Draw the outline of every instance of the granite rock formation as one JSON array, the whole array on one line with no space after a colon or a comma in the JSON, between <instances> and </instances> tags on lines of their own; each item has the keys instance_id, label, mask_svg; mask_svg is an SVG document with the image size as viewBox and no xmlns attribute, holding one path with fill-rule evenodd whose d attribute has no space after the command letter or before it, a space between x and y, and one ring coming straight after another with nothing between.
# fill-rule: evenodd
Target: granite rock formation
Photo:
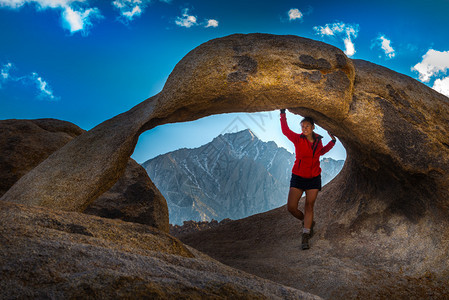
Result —
<instances>
[{"instance_id":1,"label":"granite rock formation","mask_svg":"<svg viewBox=\"0 0 449 300\"><path fill-rule=\"evenodd\" d=\"M41 119L37 120L0 120L0 197L16 182L24 175L48 157L52 153L59 149L75 137L83 133L82 129L72 123L53 119Z\"/></svg>"},{"instance_id":2,"label":"granite rock formation","mask_svg":"<svg viewBox=\"0 0 449 300\"><path fill-rule=\"evenodd\" d=\"M146 225L102 218L80 213L56 211L50 209L19 205L0 201L0 287L2 299L203 299L207 298L216 299L321 299L316 296L274 283L226 266L187 246L166 233Z\"/></svg>"},{"instance_id":3,"label":"granite rock formation","mask_svg":"<svg viewBox=\"0 0 449 300\"><path fill-rule=\"evenodd\" d=\"M369 62L349 59L339 49L323 43L294 36L278 36L262 34L237 34L209 41L192 50L177 64L161 92L124 113L106 121L68 143L23 177L3 196L1 200L73 211L81 211L116 182L123 173L141 132L165 123L186 121L217 113L262 111L285 108L295 113L314 117L317 124L335 134L347 149L347 160L342 171L320 195L317 206L318 234L310 252L298 254L299 241L294 238L299 226L285 211L272 211L232 225L247 233L233 235L229 254L234 261L240 261L248 271L329 297L344 289L362 293L364 289L374 294L391 288L396 279L405 279L402 297L412 296L411 284L420 278L430 278L435 291L443 291L448 280L449 218L449 99L414 79ZM268 238L276 244L275 248L262 247ZM257 256L252 256L254 248L259 251ZM382 280L389 273L391 280ZM287 236L291 242L283 244ZM255 225L247 228L248 222Z\"/></svg>"},{"instance_id":4,"label":"granite rock formation","mask_svg":"<svg viewBox=\"0 0 449 300\"><path fill-rule=\"evenodd\" d=\"M151 180L143 167L134 160L130 158L124 173L113 187L104 193L86 208L83 213L85 213L107 218L119 219L130 222L134 222L148 225L159 229L165 232L169 233L169 214L166 200Z\"/></svg>"},{"instance_id":5,"label":"granite rock formation","mask_svg":"<svg viewBox=\"0 0 449 300\"><path fill-rule=\"evenodd\" d=\"M69 122L53 119L38 119L36 120L0 120L0 197L24 175L43 161L54 152L85 131ZM120 219L149 225L168 232L169 228L168 212L167 205L163 197L151 181L146 172L134 159L129 159L125 173L111 189L104 193L91 204L84 212L104 217Z\"/></svg>"},{"instance_id":6,"label":"granite rock formation","mask_svg":"<svg viewBox=\"0 0 449 300\"><path fill-rule=\"evenodd\" d=\"M316 203L315 219L316 223L314 236L310 241L311 248L306 251L301 250L301 236L302 228L298 221L289 214L285 206L274 210L201 231L173 231L174 235L184 243L227 265L255 275L329 299L447 299L449 294L447 260L447 238L440 239L434 232L445 229L439 226L421 231L403 221L398 217L388 220L388 216L379 216L381 222L365 224L358 220L347 225L332 223L330 215L337 212L338 207L332 207L332 212L328 211L327 205L332 205L333 190L324 188ZM418 225L424 227L428 225L423 222ZM305 205L303 199L299 206ZM423 232L428 235L420 236Z\"/></svg>"}]
</instances>

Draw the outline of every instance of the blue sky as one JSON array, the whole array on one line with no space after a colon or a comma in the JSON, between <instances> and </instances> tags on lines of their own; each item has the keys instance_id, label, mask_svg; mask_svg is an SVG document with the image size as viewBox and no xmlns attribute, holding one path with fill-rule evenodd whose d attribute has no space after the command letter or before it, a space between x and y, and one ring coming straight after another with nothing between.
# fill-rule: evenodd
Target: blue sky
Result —
<instances>
[{"instance_id":1,"label":"blue sky","mask_svg":"<svg viewBox=\"0 0 449 300\"><path fill-rule=\"evenodd\" d=\"M412 77L449 96L449 17L449 1L210 1L177 1L117 0L113 1L39 0L0 0L0 119L54 118L70 121L87 130L107 119L125 111L161 90L166 79L178 61L192 49L209 40L235 33L259 32L277 34L291 34L323 41L340 48L351 58L368 60ZM186 123L164 125L142 134L133 156L138 162L181 147L196 147L208 142L219 134L248 127L262 140L271 140L293 152L290 142L281 134L277 112L261 112L253 114L242 113L217 115ZM327 155L339 159L346 157L340 144ZM288 115L290 127L298 132L300 117ZM319 131L328 141L325 131Z\"/></svg>"}]
</instances>

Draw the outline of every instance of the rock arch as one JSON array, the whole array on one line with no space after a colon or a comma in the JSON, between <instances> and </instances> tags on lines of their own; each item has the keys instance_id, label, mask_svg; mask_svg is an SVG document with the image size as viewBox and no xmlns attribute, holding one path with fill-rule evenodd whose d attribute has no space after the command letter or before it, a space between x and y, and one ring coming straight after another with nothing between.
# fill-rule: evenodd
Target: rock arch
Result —
<instances>
[{"instance_id":1,"label":"rock arch","mask_svg":"<svg viewBox=\"0 0 449 300\"><path fill-rule=\"evenodd\" d=\"M161 124L193 120L207 115L232 112L252 112L286 108L295 113L313 116L322 127L333 132L343 143L347 151L347 161L343 170L322 195L332 195L329 208L321 213L330 215L328 222L345 226L359 226L373 222L377 224L384 223L396 216L408 224L440 227L439 235L447 238L448 232L441 224L449 218L449 99L409 77L365 61L348 59L339 49L324 43L295 36L278 36L266 34L236 34L206 42L190 52L177 64L160 93L144 101L130 110L104 122L73 140L19 180L1 199L6 201L43 206L72 211L80 211L115 183L123 171L141 133Z\"/></svg>"}]
</instances>

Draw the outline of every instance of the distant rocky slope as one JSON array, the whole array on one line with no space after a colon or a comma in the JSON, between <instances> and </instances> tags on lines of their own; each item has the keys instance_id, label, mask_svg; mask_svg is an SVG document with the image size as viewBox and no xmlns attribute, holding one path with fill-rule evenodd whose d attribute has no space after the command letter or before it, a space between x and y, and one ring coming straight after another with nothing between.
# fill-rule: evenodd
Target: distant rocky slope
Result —
<instances>
[{"instance_id":1,"label":"distant rocky slope","mask_svg":"<svg viewBox=\"0 0 449 300\"><path fill-rule=\"evenodd\" d=\"M169 233L174 236L177 237L177 236L181 236L195 232L196 232L213 228L223 225L232 221L231 219L223 219L222 221L218 222L217 220L205 221L191 221L193 220L183 222L183 225L174 225L170 224L170 229Z\"/></svg>"},{"instance_id":2,"label":"distant rocky slope","mask_svg":"<svg viewBox=\"0 0 449 300\"><path fill-rule=\"evenodd\" d=\"M323 186L329 183L332 179L338 175L338 174L342 169L344 165L344 160L335 160L329 157L325 157L327 158L323 158L320 162L320 164L322 171L321 175L322 177L322 184Z\"/></svg>"},{"instance_id":3,"label":"distant rocky slope","mask_svg":"<svg viewBox=\"0 0 449 300\"><path fill-rule=\"evenodd\" d=\"M286 203L292 167L295 159L294 155L283 148L279 148L274 142L262 142L251 130L247 129L239 132L222 134L209 143L194 149L182 149L165 154L149 160L142 164L155 184L164 196L167 201L171 223L181 225L185 220L208 221L215 219L219 221L225 218L238 219L279 207ZM331 180L341 170L344 161L338 161L327 159L322 162L323 176L323 185Z\"/></svg>"},{"instance_id":4,"label":"distant rocky slope","mask_svg":"<svg viewBox=\"0 0 449 300\"><path fill-rule=\"evenodd\" d=\"M61 247L63 251L77 251L76 247L59 242L22 253L22 249L34 244L28 238L31 233L41 233L40 228L31 223L37 205L42 213L72 214L76 215L114 185L123 174L141 133L162 124L194 120L211 114L264 111L286 108L293 113L312 116L320 126L336 135L347 150L345 165L337 177L320 192L316 208L316 232L309 251L300 251L299 222L289 215L284 207L226 224L183 239L221 261L288 286L314 293L329 299L367 298L400 299L426 298L447 299L449 272L449 99L416 80L370 62L349 59L342 51L328 44L295 36L280 36L265 34L237 34L205 42L189 53L175 66L162 91L125 112L100 124L72 140L19 179L1 198L0 206L5 207L9 205L30 211L22 223L6 217L21 214L6 208L1 218L1 254L9 253L6 260L14 267L4 269L2 260L1 274L14 275L18 280L0 281L16 292L25 289L37 293L43 288L51 289L47 297L64 290L59 281L40 280L41 276L31 271L43 261L48 262L43 267L47 275L54 274L61 266L52 262L65 261L65 256L54 257L48 247ZM148 291L165 276L177 276L178 283L191 287L191 281L184 280L185 267L193 263L176 257L163 255L175 267L168 272L154 272L158 275L138 286ZM85 275L99 274L95 256L79 251L90 258L89 268L67 268L78 288L98 290L95 282ZM126 274L141 278L132 271L141 259L134 255L115 264L123 253L112 251L102 264L116 268L108 274ZM106 286L135 287L127 275L116 281L106 281ZM102 239L92 238L92 246L82 243L82 247L104 249ZM82 232L90 231L58 221L55 226ZM216 284L212 287L228 290L240 289L237 284ZM204 271L198 278L208 280L210 273ZM19 232L25 232L24 240L15 240ZM82 219L74 225L83 226L88 220ZM100 221L111 224L107 218ZM267 290L267 298L273 297Z\"/></svg>"}]
</instances>

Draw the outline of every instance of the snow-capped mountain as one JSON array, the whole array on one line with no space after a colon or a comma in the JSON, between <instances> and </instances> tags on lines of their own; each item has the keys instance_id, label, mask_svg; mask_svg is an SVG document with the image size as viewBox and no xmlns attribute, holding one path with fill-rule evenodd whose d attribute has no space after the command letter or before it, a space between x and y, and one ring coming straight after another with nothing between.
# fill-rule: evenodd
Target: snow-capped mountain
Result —
<instances>
[{"instance_id":1,"label":"snow-capped mountain","mask_svg":"<svg viewBox=\"0 0 449 300\"><path fill-rule=\"evenodd\" d=\"M194 149L180 149L151 159L142 164L155 184L167 200L171 224L182 224L185 220L208 221L212 219L221 220L225 218L238 219L278 207L286 203L289 187L289 182L294 161L294 155L283 148L279 148L274 142L264 142L258 139L251 130L247 129L236 133L229 133L216 137L209 143ZM329 176L334 177L341 169L343 161L328 160L322 164L323 174L323 184L327 183ZM333 174L327 174L327 168Z\"/></svg>"}]
</instances>

